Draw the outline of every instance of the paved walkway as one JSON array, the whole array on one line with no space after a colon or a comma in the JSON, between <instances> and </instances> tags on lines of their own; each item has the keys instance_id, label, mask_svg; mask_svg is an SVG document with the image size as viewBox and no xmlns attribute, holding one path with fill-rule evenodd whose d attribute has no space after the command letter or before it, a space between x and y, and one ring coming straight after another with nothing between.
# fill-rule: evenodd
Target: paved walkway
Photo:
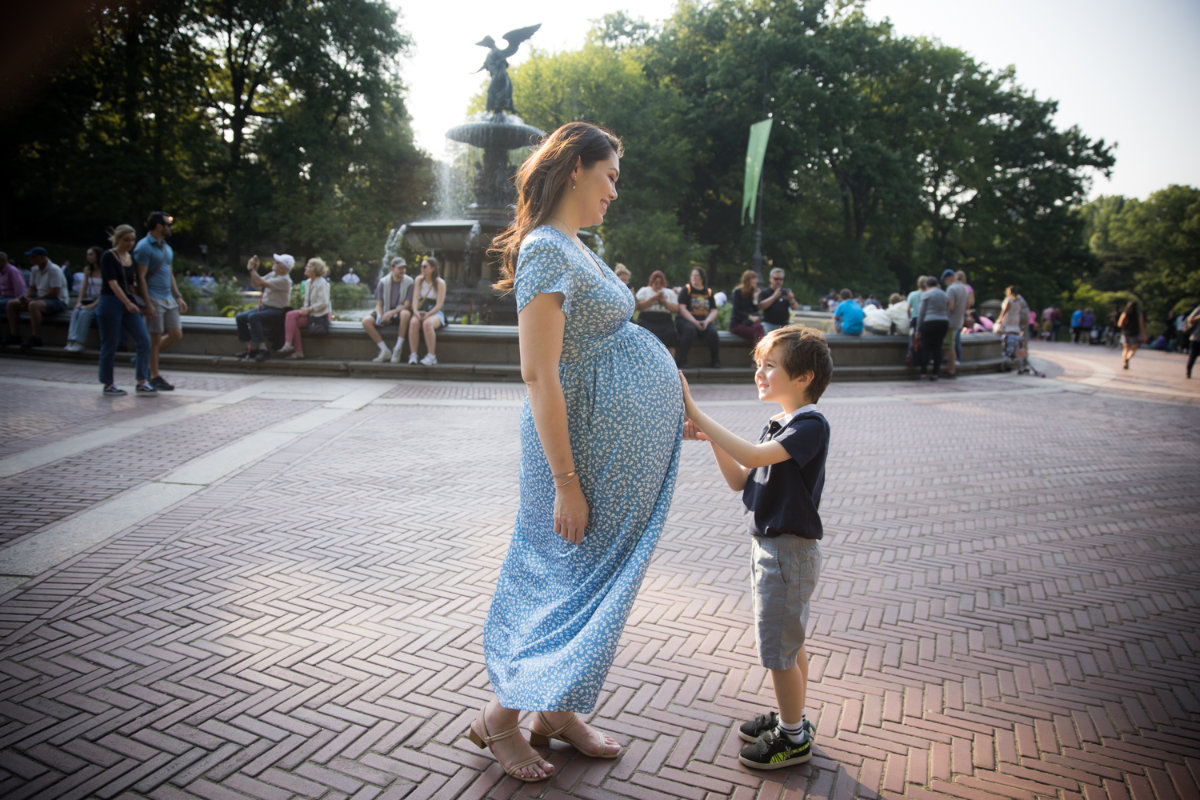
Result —
<instances>
[{"instance_id":1,"label":"paved walkway","mask_svg":"<svg viewBox=\"0 0 1200 800\"><path fill-rule=\"evenodd\" d=\"M821 403L834 429L824 505L826 566L816 603L809 712L820 732L810 765L763 774L739 766L733 722L768 705L770 693L755 659L737 500L724 487L704 445L688 443L671 518L631 619L595 719L628 747L618 762L588 760L556 744L556 778L528 788L504 777L491 758L460 738L488 689L480 658L481 624L514 516L519 385L269 378L188 373L175 376L180 390L158 398L103 399L92 368L0 356L0 795L6 798L727 798L1196 798L1200 792L1200 504L1196 478L1200 438L1200 380L1184 381L1182 356L1141 352L1128 373L1109 349L1041 344L1033 353L1048 377L1001 375L932 383L834 384ZM766 412L748 386L708 386L696 392L722 421L755 435Z\"/></svg>"}]
</instances>

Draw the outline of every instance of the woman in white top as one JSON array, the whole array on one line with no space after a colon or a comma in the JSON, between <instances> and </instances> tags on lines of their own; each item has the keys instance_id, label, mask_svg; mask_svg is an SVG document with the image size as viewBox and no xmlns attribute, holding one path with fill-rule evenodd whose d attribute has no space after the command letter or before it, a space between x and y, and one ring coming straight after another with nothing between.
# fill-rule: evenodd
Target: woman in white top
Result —
<instances>
[{"instance_id":1,"label":"woman in white top","mask_svg":"<svg viewBox=\"0 0 1200 800\"><path fill-rule=\"evenodd\" d=\"M639 288L635 294L635 304L639 314L637 323L651 332L665 345L673 357L677 341L677 336L673 315L678 313L678 296L667 284L666 276L661 270L655 270L650 274L647 286Z\"/></svg>"},{"instance_id":2,"label":"woman in white top","mask_svg":"<svg viewBox=\"0 0 1200 800\"><path fill-rule=\"evenodd\" d=\"M325 279L329 268L321 258L311 258L305 265L305 305L298 309L288 311L285 316L285 344L279 349L278 354L289 359L304 359L300 329L309 327L311 319L329 315L331 311L329 282Z\"/></svg>"},{"instance_id":3,"label":"woman in white top","mask_svg":"<svg viewBox=\"0 0 1200 800\"><path fill-rule=\"evenodd\" d=\"M413 304L413 315L409 325L408 341L410 352L408 364L418 364L417 353L423 332L428 353L418 363L428 366L437 365L436 350L436 330L445 324L443 309L447 287L445 281L437 275L438 263L434 257L427 257L422 260L420 275L415 279L412 292Z\"/></svg>"},{"instance_id":4,"label":"woman in white top","mask_svg":"<svg viewBox=\"0 0 1200 800\"><path fill-rule=\"evenodd\" d=\"M87 336L98 307L102 283L99 260L103 251L100 247L92 246L86 250L86 262L82 272L77 274L81 279L76 301L72 310L67 341L64 349L70 352L80 352L84 350Z\"/></svg>"}]
</instances>

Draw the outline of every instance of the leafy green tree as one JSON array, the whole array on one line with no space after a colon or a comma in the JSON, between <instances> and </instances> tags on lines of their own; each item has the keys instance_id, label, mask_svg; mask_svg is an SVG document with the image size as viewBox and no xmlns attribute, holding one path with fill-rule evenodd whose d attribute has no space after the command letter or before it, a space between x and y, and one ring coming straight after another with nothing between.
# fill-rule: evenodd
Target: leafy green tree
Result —
<instances>
[{"instance_id":1,"label":"leafy green tree","mask_svg":"<svg viewBox=\"0 0 1200 800\"><path fill-rule=\"evenodd\" d=\"M1172 185L1151 195L1144 201L1119 197L1101 197L1084 207L1080 215L1088 221L1089 245L1098 265L1094 275L1088 275L1099 290L1131 291L1142 300L1148 318L1157 322L1200 303L1200 190L1190 186Z\"/></svg>"},{"instance_id":2,"label":"leafy green tree","mask_svg":"<svg viewBox=\"0 0 1200 800\"><path fill-rule=\"evenodd\" d=\"M224 242L218 248L234 261L244 248L265 249L280 242L296 253L335 252L354 260L376 255L389 227L415 213L430 193L431 161L415 148L395 62L409 42L396 25L396 12L378 0L162 0L150 6L99 7L91 19L91 38L16 113L16 127L3 134L0 174L10 175L17 190L0 222L25 230L59 229L64 221L93 232L120 220L140 223L149 209L166 208L178 216L177 243Z\"/></svg>"},{"instance_id":3,"label":"leafy green tree","mask_svg":"<svg viewBox=\"0 0 1200 800\"><path fill-rule=\"evenodd\" d=\"M674 280L682 283L692 262L703 260L707 251L687 236L675 212L684 202L688 177L689 143L686 138L661 135L684 110L681 99L671 90L653 86L641 68L638 47L631 45L614 49L594 39L575 52L551 54L536 50L512 74L515 104L527 122L550 132L568 121L584 119L609 128L622 138L625 150L618 187L619 201L613 205L600 231L610 263L623 262L633 271L635 282L643 281L654 269L662 269Z\"/></svg>"}]
</instances>

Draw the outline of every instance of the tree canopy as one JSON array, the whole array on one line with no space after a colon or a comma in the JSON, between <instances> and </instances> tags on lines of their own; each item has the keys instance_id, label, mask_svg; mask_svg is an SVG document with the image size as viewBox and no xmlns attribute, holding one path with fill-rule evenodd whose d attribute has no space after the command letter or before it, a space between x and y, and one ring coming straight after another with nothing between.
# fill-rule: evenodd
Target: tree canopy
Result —
<instances>
[{"instance_id":1,"label":"tree canopy","mask_svg":"<svg viewBox=\"0 0 1200 800\"><path fill-rule=\"evenodd\" d=\"M86 37L49 76L28 76L36 84L6 118L0 168L12 190L0 199L0 226L4 235L98 237L103 229L122 221L140 225L149 211L164 208L177 216L176 237L192 244L210 243L215 257L278 247L299 254L339 254L351 259L377 256L389 228L412 216L431 192L431 160L415 148L396 61L410 42L397 26L396 11L377 0L161 0L145 6L97 3L88 12Z\"/></svg>"},{"instance_id":2,"label":"tree canopy","mask_svg":"<svg viewBox=\"0 0 1200 800\"><path fill-rule=\"evenodd\" d=\"M621 195L602 229L611 260L625 261L639 280L658 267L680 282L693 262L705 264L716 281L730 285L751 260L754 230L739 220L745 151L749 125L770 115L775 121L764 167L764 255L814 290L843 285L879 294L910 288L918 275L962 267L981 294L1018 282L1031 298L1057 296L1091 259L1081 239L1083 220L1070 212L1083 201L1091 175L1108 172L1114 162L1110 146L1075 129L1059 130L1053 123L1056 105L1023 89L1012 69L991 70L957 49L933 41L898 37L888 24L868 21L860 3L783 0L682 0L671 18L655 26L619 13L602 19L579 51L534 54L513 72L514 96L527 122L549 130L571 119L588 119L613 129L626 143Z\"/></svg>"},{"instance_id":3,"label":"tree canopy","mask_svg":"<svg viewBox=\"0 0 1200 800\"><path fill-rule=\"evenodd\" d=\"M1200 302L1200 188L1172 185L1153 194L1144 201L1116 196L1100 197L1080 209L1078 215L1083 222L1086 240L1096 262L1092 270L1081 276L1081 283L1098 291L1127 293L1141 300L1148 320L1157 325L1167 317L1188 312Z\"/></svg>"}]
</instances>

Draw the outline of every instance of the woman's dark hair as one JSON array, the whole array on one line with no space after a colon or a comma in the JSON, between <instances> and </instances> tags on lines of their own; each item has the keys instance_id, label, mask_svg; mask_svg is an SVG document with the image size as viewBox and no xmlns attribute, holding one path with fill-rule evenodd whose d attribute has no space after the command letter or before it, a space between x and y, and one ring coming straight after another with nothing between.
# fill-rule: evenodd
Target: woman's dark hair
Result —
<instances>
[{"instance_id":1,"label":"woman's dark hair","mask_svg":"<svg viewBox=\"0 0 1200 800\"><path fill-rule=\"evenodd\" d=\"M689 283L690 279L691 273L695 272L699 272L703 288L708 288L707 274L705 269L700 266L693 266L689 273Z\"/></svg>"},{"instance_id":2,"label":"woman's dark hair","mask_svg":"<svg viewBox=\"0 0 1200 800\"><path fill-rule=\"evenodd\" d=\"M572 172L579 163L585 169L615 154L618 158L624 154L620 139L606 130L586 122L570 122L556 129L526 160L516 173L517 205L514 223L495 237L487 255L499 259L501 277L492 287L505 293L513 289L516 266L521 243L528 234L547 220L565 193Z\"/></svg>"},{"instance_id":3,"label":"woman's dark hair","mask_svg":"<svg viewBox=\"0 0 1200 800\"><path fill-rule=\"evenodd\" d=\"M1137 300L1130 300L1123 309L1122 313L1127 315L1131 314L1136 316L1140 313L1140 309Z\"/></svg>"}]
</instances>

